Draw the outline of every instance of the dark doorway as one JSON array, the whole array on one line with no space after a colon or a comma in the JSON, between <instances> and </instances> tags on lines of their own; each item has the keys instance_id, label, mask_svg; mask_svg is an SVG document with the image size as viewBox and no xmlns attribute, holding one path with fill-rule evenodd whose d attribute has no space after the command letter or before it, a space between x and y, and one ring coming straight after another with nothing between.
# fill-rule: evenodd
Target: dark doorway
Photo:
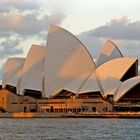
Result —
<instances>
[{"instance_id":1,"label":"dark doorway","mask_svg":"<svg viewBox=\"0 0 140 140\"><path fill-rule=\"evenodd\" d=\"M92 111L95 112L96 112L96 107L92 107Z\"/></svg>"},{"instance_id":2,"label":"dark doorway","mask_svg":"<svg viewBox=\"0 0 140 140\"><path fill-rule=\"evenodd\" d=\"M54 109L52 105L50 108L50 112L54 112Z\"/></svg>"},{"instance_id":3,"label":"dark doorway","mask_svg":"<svg viewBox=\"0 0 140 140\"><path fill-rule=\"evenodd\" d=\"M103 109L104 112L107 112L108 110L107 106L106 108L105 106Z\"/></svg>"},{"instance_id":4,"label":"dark doorway","mask_svg":"<svg viewBox=\"0 0 140 140\"><path fill-rule=\"evenodd\" d=\"M27 106L24 106L24 112L27 112Z\"/></svg>"}]
</instances>

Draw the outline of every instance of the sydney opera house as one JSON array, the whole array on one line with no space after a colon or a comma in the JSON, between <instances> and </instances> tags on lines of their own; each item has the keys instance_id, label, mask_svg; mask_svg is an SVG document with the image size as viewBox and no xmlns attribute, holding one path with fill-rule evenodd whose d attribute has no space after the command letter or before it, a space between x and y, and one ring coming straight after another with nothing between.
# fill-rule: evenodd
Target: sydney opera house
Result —
<instances>
[{"instance_id":1,"label":"sydney opera house","mask_svg":"<svg viewBox=\"0 0 140 140\"><path fill-rule=\"evenodd\" d=\"M0 110L4 112L108 112L133 111L137 112L140 111L140 76L138 76L138 58L123 57L123 55L115 44L111 41L106 41L96 62L94 62L93 58L89 52L79 39L78 39L72 34L66 30L60 27L53 25L49 26L49 31L46 46L32 45L28 53L26 58L9 58L6 63L4 69L2 85L0 92Z\"/></svg>"}]
</instances>

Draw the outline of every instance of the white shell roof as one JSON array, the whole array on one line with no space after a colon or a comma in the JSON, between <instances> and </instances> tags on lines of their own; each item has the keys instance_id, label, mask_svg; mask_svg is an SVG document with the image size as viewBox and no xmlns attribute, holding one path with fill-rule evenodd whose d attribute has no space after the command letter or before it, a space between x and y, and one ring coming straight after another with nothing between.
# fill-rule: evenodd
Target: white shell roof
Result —
<instances>
[{"instance_id":1,"label":"white shell roof","mask_svg":"<svg viewBox=\"0 0 140 140\"><path fill-rule=\"evenodd\" d=\"M109 77L110 77L117 80L121 80L121 79L124 75L131 67L133 64L137 62L137 59L135 58L117 58L112 60L111 60L103 64L99 67L96 70L96 74L97 72L98 77L101 81L105 80Z\"/></svg>"},{"instance_id":2,"label":"white shell roof","mask_svg":"<svg viewBox=\"0 0 140 140\"><path fill-rule=\"evenodd\" d=\"M45 78L46 91L45 95L46 97L51 96L57 93L63 89L77 79L82 75L90 71L95 70L95 67L94 62L92 58L83 44L73 35L69 32L62 28L54 25L51 25L49 29L47 45L47 51L45 61L45 73L46 71Z\"/></svg>"},{"instance_id":3,"label":"white shell roof","mask_svg":"<svg viewBox=\"0 0 140 140\"><path fill-rule=\"evenodd\" d=\"M86 74L81 77L78 79L77 79L71 84L66 87L65 88L65 89L74 93L79 93L77 94L89 92L101 91L101 93L103 97L107 97L107 95L114 95L118 87L119 85L120 87L121 82L120 80L129 69L137 60L138 59L130 58L117 58L112 60L111 60L107 62L99 67L94 71Z\"/></svg>"},{"instance_id":4,"label":"white shell roof","mask_svg":"<svg viewBox=\"0 0 140 140\"><path fill-rule=\"evenodd\" d=\"M100 91L103 97L107 97L107 95L111 95L114 94L114 93L119 85L120 85L121 81L120 81L116 79L110 78L112 77L107 77L106 79L100 80L97 74L97 70L91 74L83 84L80 88L80 89L78 93L81 94L79 93L84 93L93 92Z\"/></svg>"},{"instance_id":5,"label":"white shell roof","mask_svg":"<svg viewBox=\"0 0 140 140\"><path fill-rule=\"evenodd\" d=\"M137 63L137 59L133 58L118 58L111 60L103 64L96 69L96 73L98 81L99 81L103 92L105 97L108 95L113 95L115 92L117 88L121 83L121 79L129 69L136 61Z\"/></svg>"},{"instance_id":6,"label":"white shell roof","mask_svg":"<svg viewBox=\"0 0 140 140\"><path fill-rule=\"evenodd\" d=\"M107 79L100 81L101 83L102 88L104 96L105 97L107 97L107 95L114 95L118 87L119 87L121 83L122 82L117 79L113 79L115 78L108 77Z\"/></svg>"},{"instance_id":7,"label":"white shell roof","mask_svg":"<svg viewBox=\"0 0 140 140\"><path fill-rule=\"evenodd\" d=\"M103 47L101 51L101 53L98 59L97 60L96 65L99 66L112 59L117 58L123 57L123 56L119 49L118 48L112 41L108 40L107 40Z\"/></svg>"},{"instance_id":8,"label":"white shell roof","mask_svg":"<svg viewBox=\"0 0 140 140\"><path fill-rule=\"evenodd\" d=\"M90 77L93 72L94 71L90 72L84 74L80 77L74 81L69 85L64 88L64 89L72 92L76 94L79 94L89 92L100 91L96 78L94 76L94 79L91 79Z\"/></svg>"},{"instance_id":9,"label":"white shell roof","mask_svg":"<svg viewBox=\"0 0 140 140\"><path fill-rule=\"evenodd\" d=\"M140 83L140 76L136 76L136 77L131 78L123 82L122 83L118 89L117 90L114 96L114 101L116 102L120 100L123 96L135 86Z\"/></svg>"},{"instance_id":10,"label":"white shell roof","mask_svg":"<svg viewBox=\"0 0 140 140\"><path fill-rule=\"evenodd\" d=\"M25 94L23 93L24 89L29 89L33 90L42 91L43 82L44 72L44 60L46 51L46 47L44 47L37 45L32 45L32 47L30 49L24 64L22 72L22 78L20 84L20 95L21 95Z\"/></svg>"},{"instance_id":11,"label":"white shell roof","mask_svg":"<svg viewBox=\"0 0 140 140\"><path fill-rule=\"evenodd\" d=\"M3 82L2 80L3 84L3 86L4 88L6 84L14 86L17 88L17 93L19 89L18 90L19 86L19 82L21 77L21 71L23 67L25 59L26 58L9 58L6 63L4 67Z\"/></svg>"},{"instance_id":12,"label":"white shell roof","mask_svg":"<svg viewBox=\"0 0 140 140\"><path fill-rule=\"evenodd\" d=\"M93 72L89 72L87 73L86 73L81 76L77 79L75 80L71 83L65 87L63 88L66 90L76 94L77 92L78 94L79 89L83 83L87 78L90 74L91 73Z\"/></svg>"},{"instance_id":13,"label":"white shell roof","mask_svg":"<svg viewBox=\"0 0 140 140\"><path fill-rule=\"evenodd\" d=\"M92 72L92 75L91 73L87 79L80 88L79 90L79 94L82 93L94 92L102 90L99 88L98 82L96 76L96 72L94 72L96 71Z\"/></svg>"}]
</instances>

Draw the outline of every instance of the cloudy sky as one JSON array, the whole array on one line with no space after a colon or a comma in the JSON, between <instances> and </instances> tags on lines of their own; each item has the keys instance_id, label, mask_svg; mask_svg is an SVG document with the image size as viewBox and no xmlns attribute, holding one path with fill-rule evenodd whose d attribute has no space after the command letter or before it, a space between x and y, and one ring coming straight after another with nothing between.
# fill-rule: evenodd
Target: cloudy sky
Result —
<instances>
[{"instance_id":1,"label":"cloudy sky","mask_svg":"<svg viewBox=\"0 0 140 140\"><path fill-rule=\"evenodd\" d=\"M105 41L105 40L110 39L117 45L125 56L137 57L140 58L140 1L138 0L81 0L0 0L0 80L2 77L2 72L3 66L6 61L7 57L26 57L28 51L32 44L40 44L45 45L46 43L47 34L48 26L51 24L55 24L65 28L77 36L85 45L89 50L94 58L96 59L99 54L101 47Z\"/></svg>"}]
</instances>

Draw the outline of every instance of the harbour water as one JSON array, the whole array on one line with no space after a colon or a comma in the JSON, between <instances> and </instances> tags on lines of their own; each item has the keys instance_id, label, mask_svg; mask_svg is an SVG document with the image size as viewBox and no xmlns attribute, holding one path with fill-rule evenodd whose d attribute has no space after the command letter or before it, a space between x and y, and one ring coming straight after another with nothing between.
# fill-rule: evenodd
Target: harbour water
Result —
<instances>
[{"instance_id":1,"label":"harbour water","mask_svg":"<svg viewBox=\"0 0 140 140\"><path fill-rule=\"evenodd\" d=\"M105 119L85 118L43 118L39 119L0 119L0 140L140 140L140 120L138 119Z\"/></svg>"}]
</instances>

